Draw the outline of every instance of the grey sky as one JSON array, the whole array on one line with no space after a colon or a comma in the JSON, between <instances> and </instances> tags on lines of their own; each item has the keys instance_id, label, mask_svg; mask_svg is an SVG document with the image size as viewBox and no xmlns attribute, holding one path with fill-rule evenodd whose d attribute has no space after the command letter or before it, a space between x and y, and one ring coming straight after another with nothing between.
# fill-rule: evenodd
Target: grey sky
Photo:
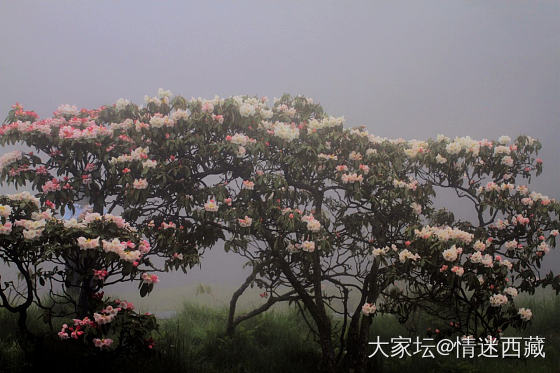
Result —
<instances>
[{"instance_id":1,"label":"grey sky","mask_svg":"<svg viewBox=\"0 0 560 373\"><path fill-rule=\"evenodd\" d=\"M443 133L450 137L468 135L475 138L528 134L543 140L544 173L532 184L536 190L555 198L560 198L560 43L560 2L519 0L495 1L213 1L17 1L0 0L0 111L4 116L16 100L43 116L50 115L59 104L67 103L90 108L111 103L122 96L141 104L144 94L154 95L160 86L187 97L244 94L274 97L286 93L300 93L315 98L331 115L345 115L349 126L365 124L374 133L383 136L421 139ZM223 282L240 280L239 262L215 252L207 258L204 270L187 277L187 282ZM182 283L186 277L174 275L168 278L170 283Z\"/></svg>"}]
</instances>

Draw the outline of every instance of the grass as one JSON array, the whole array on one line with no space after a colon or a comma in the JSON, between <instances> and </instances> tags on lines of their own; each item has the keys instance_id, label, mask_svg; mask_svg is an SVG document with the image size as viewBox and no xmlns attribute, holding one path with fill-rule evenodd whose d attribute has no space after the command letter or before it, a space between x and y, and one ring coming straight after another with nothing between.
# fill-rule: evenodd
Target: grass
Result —
<instances>
[{"instance_id":1,"label":"grass","mask_svg":"<svg viewBox=\"0 0 560 373\"><path fill-rule=\"evenodd\" d=\"M312 371L320 357L316 347L303 331L306 327L297 315L291 312L268 312L250 320L239 326L233 338L223 337L226 315L225 310L211 309L204 306L186 303L182 312L172 319L166 321L162 324L158 344L164 346L159 357L160 362L170 362L164 371L175 372L263 372Z\"/></svg>"},{"instance_id":2,"label":"grass","mask_svg":"<svg viewBox=\"0 0 560 373\"><path fill-rule=\"evenodd\" d=\"M320 357L320 349L312 339L304 322L295 311L287 309L273 310L247 321L239 326L232 338L223 337L227 313L225 307L211 307L196 303L185 303L175 317L160 322L159 332L155 335L156 347L149 355L130 357L119 357L110 363L110 372L166 372L227 373L276 372L316 372ZM546 359L461 359L451 358L422 359L414 357L404 359L388 358L371 360L372 371L388 373L412 370L416 373L431 372L489 372L496 373L535 372L540 373L559 372L560 338L560 298L543 293L535 297L519 299L518 305L533 309L534 319L530 326L524 331L507 331L506 335L523 336L539 335L545 337ZM53 363L63 371L82 370L88 365L92 370L107 369L109 362L101 361L83 362L75 359L72 351L52 338L47 338L40 351L33 355L33 361L28 361L18 343L15 317L4 310L0 310L0 372L12 373L33 372ZM374 322L371 333L371 341L378 335L383 342L400 335L415 337L391 316L377 316ZM47 335L47 328L38 318L38 311L33 311L30 316L29 325L35 333ZM422 330L430 321L420 318L416 330Z\"/></svg>"},{"instance_id":3,"label":"grass","mask_svg":"<svg viewBox=\"0 0 560 373\"><path fill-rule=\"evenodd\" d=\"M416 373L461 373L489 372L496 373L532 372L541 373L560 373L560 319L558 315L560 311L560 296L555 296L553 292L542 292L532 297L520 296L516 303L520 307L529 307L533 312L533 320L525 330L517 330L511 329L504 332L505 336L525 337L534 336L545 337L545 358L510 359L494 358L459 359L454 356L446 357L439 356L435 359L412 357L404 359L392 358L383 358L382 365L382 372L399 372L412 370ZM375 336L379 335L381 341L387 341L396 336L417 337L418 333L409 334L408 330L398 323L396 319L390 316L382 316L376 318L372 327L370 340L375 340ZM422 318L415 325L416 330L424 330L431 326L428 319ZM380 364L377 360L378 369Z\"/></svg>"}]
</instances>

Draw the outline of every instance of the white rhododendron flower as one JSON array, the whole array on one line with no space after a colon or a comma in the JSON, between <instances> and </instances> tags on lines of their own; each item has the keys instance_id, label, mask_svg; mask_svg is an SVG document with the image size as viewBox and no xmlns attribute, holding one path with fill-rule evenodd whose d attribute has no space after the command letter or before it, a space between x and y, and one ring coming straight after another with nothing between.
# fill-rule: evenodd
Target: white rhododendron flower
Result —
<instances>
[{"instance_id":1,"label":"white rhododendron flower","mask_svg":"<svg viewBox=\"0 0 560 373\"><path fill-rule=\"evenodd\" d=\"M486 246L482 241L478 240L474 243L473 247L475 250L480 251L484 251L486 248Z\"/></svg>"},{"instance_id":2,"label":"white rhododendron flower","mask_svg":"<svg viewBox=\"0 0 560 373\"><path fill-rule=\"evenodd\" d=\"M303 251L312 252L315 250L315 242L311 241L305 241L303 242L301 247Z\"/></svg>"},{"instance_id":3,"label":"white rhododendron flower","mask_svg":"<svg viewBox=\"0 0 560 373\"><path fill-rule=\"evenodd\" d=\"M436 157L436 162L439 164L443 164L447 163L447 159L440 154L439 153Z\"/></svg>"},{"instance_id":4,"label":"white rhododendron flower","mask_svg":"<svg viewBox=\"0 0 560 373\"><path fill-rule=\"evenodd\" d=\"M23 232L24 239L33 240L41 236L45 227L46 223L45 219L35 221L31 220L21 219L23 220L16 220L15 226L20 226L26 228Z\"/></svg>"},{"instance_id":5,"label":"white rhododendron flower","mask_svg":"<svg viewBox=\"0 0 560 373\"><path fill-rule=\"evenodd\" d=\"M236 154L237 157L242 157L246 155L246 148L244 146L240 146L239 145L238 150Z\"/></svg>"},{"instance_id":6,"label":"white rhododendron flower","mask_svg":"<svg viewBox=\"0 0 560 373\"><path fill-rule=\"evenodd\" d=\"M126 248L126 244L121 242L119 239L115 238L112 241L102 240L102 246L104 251L107 252L111 252L119 254Z\"/></svg>"},{"instance_id":7,"label":"white rhododendron flower","mask_svg":"<svg viewBox=\"0 0 560 373\"><path fill-rule=\"evenodd\" d=\"M496 146L494 149L494 155L504 154L508 155L512 152L510 148L511 147L499 145L501 146Z\"/></svg>"},{"instance_id":8,"label":"white rhododendron flower","mask_svg":"<svg viewBox=\"0 0 560 373\"><path fill-rule=\"evenodd\" d=\"M474 253L470 256L470 261L474 263L481 263L483 259L483 257L480 251L478 251Z\"/></svg>"},{"instance_id":9,"label":"white rhododendron flower","mask_svg":"<svg viewBox=\"0 0 560 373\"><path fill-rule=\"evenodd\" d=\"M386 246L387 247L381 248L374 248L372 251L372 255L375 257L386 254L389 250L390 248Z\"/></svg>"},{"instance_id":10,"label":"white rhododendron flower","mask_svg":"<svg viewBox=\"0 0 560 373\"><path fill-rule=\"evenodd\" d=\"M298 246L295 245L291 243L289 243L286 248L287 248L288 252L293 253L297 252L298 250Z\"/></svg>"},{"instance_id":11,"label":"white rhododendron flower","mask_svg":"<svg viewBox=\"0 0 560 373\"><path fill-rule=\"evenodd\" d=\"M229 136L225 139L228 141L232 143L237 145L246 146L249 141L250 140L248 136L245 135L240 133L237 133L232 136Z\"/></svg>"},{"instance_id":12,"label":"white rhododendron flower","mask_svg":"<svg viewBox=\"0 0 560 373\"><path fill-rule=\"evenodd\" d=\"M204 208L205 210L210 212L214 212L218 211L218 206L214 200L210 200L210 201L204 204Z\"/></svg>"},{"instance_id":13,"label":"white rhododendron flower","mask_svg":"<svg viewBox=\"0 0 560 373\"><path fill-rule=\"evenodd\" d=\"M529 192L529 188L527 186L523 185L518 185L516 189L522 195L527 195Z\"/></svg>"},{"instance_id":14,"label":"white rhododendron flower","mask_svg":"<svg viewBox=\"0 0 560 373\"><path fill-rule=\"evenodd\" d=\"M479 262L489 268L493 267L493 258L491 255L487 254L485 254L482 258L481 262Z\"/></svg>"},{"instance_id":15,"label":"white rhododendron flower","mask_svg":"<svg viewBox=\"0 0 560 373\"><path fill-rule=\"evenodd\" d=\"M512 157L510 156L506 156L502 158L501 163L505 165L510 167L513 166L514 162Z\"/></svg>"},{"instance_id":16,"label":"white rhododendron flower","mask_svg":"<svg viewBox=\"0 0 560 373\"><path fill-rule=\"evenodd\" d=\"M325 118L321 119L323 120L311 119L308 123L307 128L309 133L315 132L318 130L326 128L330 128L342 125L344 122L344 117L334 118L336 117L329 117Z\"/></svg>"},{"instance_id":17,"label":"white rhododendron flower","mask_svg":"<svg viewBox=\"0 0 560 373\"><path fill-rule=\"evenodd\" d=\"M426 224L421 230L415 229L415 235L420 238L427 239L432 237L436 237L440 241L445 242L449 240L458 240L468 244L471 242L474 236L469 233L456 228L452 228L448 226L436 227L432 227Z\"/></svg>"},{"instance_id":18,"label":"white rhododendron flower","mask_svg":"<svg viewBox=\"0 0 560 373\"><path fill-rule=\"evenodd\" d=\"M450 154L455 155L461 152L462 148L460 143L456 142L452 142L446 146L446 151Z\"/></svg>"},{"instance_id":19,"label":"white rhododendron flower","mask_svg":"<svg viewBox=\"0 0 560 373\"><path fill-rule=\"evenodd\" d=\"M77 107L73 105L65 104L59 106L56 111L55 114L59 116L62 115L76 116L80 113Z\"/></svg>"},{"instance_id":20,"label":"white rhododendron flower","mask_svg":"<svg viewBox=\"0 0 560 373\"><path fill-rule=\"evenodd\" d=\"M526 308L519 308L518 313L523 321L528 321L533 317L532 312L530 309Z\"/></svg>"},{"instance_id":21,"label":"white rhododendron flower","mask_svg":"<svg viewBox=\"0 0 560 373\"><path fill-rule=\"evenodd\" d=\"M30 192L25 191L20 193L12 194L7 195L7 196L10 200L17 201L23 201L32 202L36 207L40 207L40 200L29 193Z\"/></svg>"},{"instance_id":22,"label":"white rhododendron flower","mask_svg":"<svg viewBox=\"0 0 560 373\"><path fill-rule=\"evenodd\" d=\"M68 220L64 220L63 224L65 228L85 228L87 224L79 223L76 218L72 218Z\"/></svg>"},{"instance_id":23,"label":"white rhododendron flower","mask_svg":"<svg viewBox=\"0 0 560 373\"><path fill-rule=\"evenodd\" d=\"M118 253L121 260L123 260L132 263L136 262L141 259L142 253L138 250L135 250L131 251L122 251Z\"/></svg>"},{"instance_id":24,"label":"white rhododendron flower","mask_svg":"<svg viewBox=\"0 0 560 373\"><path fill-rule=\"evenodd\" d=\"M295 116L296 112L296 109L285 104L281 104L275 108L278 112L284 113L291 117Z\"/></svg>"},{"instance_id":25,"label":"white rhododendron flower","mask_svg":"<svg viewBox=\"0 0 560 373\"><path fill-rule=\"evenodd\" d=\"M499 143L504 145L510 143L511 141L511 137L507 136L504 135L504 136L499 137L498 140Z\"/></svg>"},{"instance_id":26,"label":"white rhododendron flower","mask_svg":"<svg viewBox=\"0 0 560 373\"><path fill-rule=\"evenodd\" d=\"M362 307L362 313L367 316L371 315L375 313L377 309L376 305L371 303L365 303Z\"/></svg>"},{"instance_id":27,"label":"white rhododendron flower","mask_svg":"<svg viewBox=\"0 0 560 373\"><path fill-rule=\"evenodd\" d=\"M298 138L300 134L299 130L293 123L292 125L285 123L277 122L272 126L272 130L275 136L280 138L289 142L294 140Z\"/></svg>"},{"instance_id":28,"label":"white rhododendron flower","mask_svg":"<svg viewBox=\"0 0 560 373\"><path fill-rule=\"evenodd\" d=\"M412 210L413 210L416 215L420 215L422 212L422 206L419 204L415 202L412 202L411 205Z\"/></svg>"},{"instance_id":29,"label":"white rhododendron flower","mask_svg":"<svg viewBox=\"0 0 560 373\"><path fill-rule=\"evenodd\" d=\"M361 153L353 151L352 151L349 156L350 159L353 160L357 161L362 160L363 157L362 157Z\"/></svg>"},{"instance_id":30,"label":"white rhododendron flower","mask_svg":"<svg viewBox=\"0 0 560 373\"><path fill-rule=\"evenodd\" d=\"M513 240L505 242L505 245L504 245L506 249L511 250L516 249L518 246L518 242L516 240Z\"/></svg>"},{"instance_id":31,"label":"white rhododendron flower","mask_svg":"<svg viewBox=\"0 0 560 373\"><path fill-rule=\"evenodd\" d=\"M11 206L5 205L0 205L0 217L8 218L12 212L12 210Z\"/></svg>"},{"instance_id":32,"label":"white rhododendron flower","mask_svg":"<svg viewBox=\"0 0 560 373\"><path fill-rule=\"evenodd\" d=\"M420 154L424 153L428 147L428 143L424 141L414 139L409 141L408 140L408 145L411 147L404 150L405 153L408 157L413 158Z\"/></svg>"},{"instance_id":33,"label":"white rhododendron flower","mask_svg":"<svg viewBox=\"0 0 560 373\"><path fill-rule=\"evenodd\" d=\"M254 115L256 112L256 107L248 103L243 103L239 108L239 109L241 116L246 117Z\"/></svg>"},{"instance_id":34,"label":"white rhododendron flower","mask_svg":"<svg viewBox=\"0 0 560 373\"><path fill-rule=\"evenodd\" d=\"M125 109L128 104L129 106L130 102L130 101L126 99L122 98L119 98L116 102L115 106L116 106L117 111L121 111Z\"/></svg>"},{"instance_id":35,"label":"white rhododendron flower","mask_svg":"<svg viewBox=\"0 0 560 373\"><path fill-rule=\"evenodd\" d=\"M162 99L165 98L169 98L173 96L172 92L169 90L164 90L163 88L159 88L158 91L158 98Z\"/></svg>"},{"instance_id":36,"label":"white rhododendron flower","mask_svg":"<svg viewBox=\"0 0 560 373\"><path fill-rule=\"evenodd\" d=\"M179 109L179 110L174 111L171 116L171 119L175 122L179 121L180 120L186 120L189 118L190 114L188 111Z\"/></svg>"},{"instance_id":37,"label":"white rhododendron flower","mask_svg":"<svg viewBox=\"0 0 560 373\"><path fill-rule=\"evenodd\" d=\"M99 221L102 220L102 215L98 213L95 213L87 212L83 218L83 223L88 224L89 224L95 221Z\"/></svg>"},{"instance_id":38,"label":"white rhododendron flower","mask_svg":"<svg viewBox=\"0 0 560 373\"><path fill-rule=\"evenodd\" d=\"M169 116L164 116L158 113L159 114L156 114L151 118L149 122L151 126L155 128L168 127L172 127L175 125L174 120L168 117Z\"/></svg>"},{"instance_id":39,"label":"white rhododendron flower","mask_svg":"<svg viewBox=\"0 0 560 373\"><path fill-rule=\"evenodd\" d=\"M22 159L23 153L20 151L16 150L2 155L1 157L0 155L0 171L1 171L7 166L12 163Z\"/></svg>"},{"instance_id":40,"label":"white rhododendron flower","mask_svg":"<svg viewBox=\"0 0 560 373\"><path fill-rule=\"evenodd\" d=\"M328 154L322 153L318 154L318 156L319 159L332 160L338 160L338 156L334 155L335 154Z\"/></svg>"},{"instance_id":41,"label":"white rhododendron flower","mask_svg":"<svg viewBox=\"0 0 560 373\"><path fill-rule=\"evenodd\" d=\"M100 237L98 237L94 239L82 237L77 238L78 245L82 250L93 249L99 247L100 243L99 244Z\"/></svg>"},{"instance_id":42,"label":"white rhododendron flower","mask_svg":"<svg viewBox=\"0 0 560 373\"><path fill-rule=\"evenodd\" d=\"M142 165L144 169L155 168L157 164L157 161L153 160L147 160L143 162Z\"/></svg>"},{"instance_id":43,"label":"white rhododendron flower","mask_svg":"<svg viewBox=\"0 0 560 373\"><path fill-rule=\"evenodd\" d=\"M113 164L120 163L135 161L143 161L148 159L149 148L148 147L142 148L144 147L139 147L135 149L129 154L120 155L119 157L112 157L109 162Z\"/></svg>"},{"instance_id":44,"label":"white rhododendron flower","mask_svg":"<svg viewBox=\"0 0 560 373\"><path fill-rule=\"evenodd\" d=\"M40 237L43 231L42 229L34 229L30 230L25 230L22 232L25 239L30 240Z\"/></svg>"},{"instance_id":45,"label":"white rhododendron flower","mask_svg":"<svg viewBox=\"0 0 560 373\"><path fill-rule=\"evenodd\" d=\"M540 252L546 254L550 251L550 249L549 245L545 242L544 241L540 243L537 248L537 252Z\"/></svg>"},{"instance_id":46,"label":"white rhododendron flower","mask_svg":"<svg viewBox=\"0 0 560 373\"><path fill-rule=\"evenodd\" d=\"M461 248L457 248L454 244L452 247L448 249L443 251L443 257L446 261L450 261L451 262L456 260L458 256L462 251L462 249Z\"/></svg>"},{"instance_id":47,"label":"white rhododendron flower","mask_svg":"<svg viewBox=\"0 0 560 373\"><path fill-rule=\"evenodd\" d=\"M402 181L403 180L394 179L393 182L393 186L397 188L403 188L411 190L416 190L418 185L418 181L413 179L410 179L410 182Z\"/></svg>"},{"instance_id":48,"label":"white rhododendron flower","mask_svg":"<svg viewBox=\"0 0 560 373\"><path fill-rule=\"evenodd\" d=\"M141 190L141 189L145 189L148 187L148 183L146 179L135 179L133 183L133 188Z\"/></svg>"},{"instance_id":49,"label":"white rhododendron flower","mask_svg":"<svg viewBox=\"0 0 560 373\"><path fill-rule=\"evenodd\" d=\"M132 119L128 118L129 119L125 119L123 122L119 123L111 123L109 126L110 130L114 131L119 130L126 130L132 127L134 123Z\"/></svg>"},{"instance_id":50,"label":"white rhododendron flower","mask_svg":"<svg viewBox=\"0 0 560 373\"><path fill-rule=\"evenodd\" d=\"M399 260L402 264L403 263L408 259L415 261L421 258L420 257L418 254L413 254L407 249L405 249L399 253Z\"/></svg>"},{"instance_id":51,"label":"white rhododendron flower","mask_svg":"<svg viewBox=\"0 0 560 373\"><path fill-rule=\"evenodd\" d=\"M320 230L321 229L321 225L319 221L315 219L312 215L307 215L302 217L302 221L306 222L307 224L307 229L313 232L316 232Z\"/></svg>"},{"instance_id":52,"label":"white rhododendron flower","mask_svg":"<svg viewBox=\"0 0 560 373\"><path fill-rule=\"evenodd\" d=\"M360 183L363 181L363 175L358 175L357 173L354 173L350 174L345 174L341 175L341 179L344 184L353 183L357 182Z\"/></svg>"},{"instance_id":53,"label":"white rhododendron flower","mask_svg":"<svg viewBox=\"0 0 560 373\"><path fill-rule=\"evenodd\" d=\"M490 297L490 305L493 307L499 307L508 302L508 297L502 294L495 294Z\"/></svg>"},{"instance_id":54,"label":"white rhododendron flower","mask_svg":"<svg viewBox=\"0 0 560 373\"><path fill-rule=\"evenodd\" d=\"M516 297L518 294L518 290L515 288L513 287L509 287L505 289L504 292L505 293L513 297Z\"/></svg>"},{"instance_id":55,"label":"white rhododendron flower","mask_svg":"<svg viewBox=\"0 0 560 373\"><path fill-rule=\"evenodd\" d=\"M16 220L15 225L18 226L24 227L26 229L30 230L43 229L45 226L46 222L44 219L33 221L35 220L20 219L22 220Z\"/></svg>"}]
</instances>

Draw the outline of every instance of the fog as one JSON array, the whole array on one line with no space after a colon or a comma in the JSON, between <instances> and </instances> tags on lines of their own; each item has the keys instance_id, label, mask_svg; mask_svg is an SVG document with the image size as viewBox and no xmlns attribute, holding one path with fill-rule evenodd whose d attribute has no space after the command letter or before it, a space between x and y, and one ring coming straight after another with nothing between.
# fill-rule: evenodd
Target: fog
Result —
<instances>
[{"instance_id":1,"label":"fog","mask_svg":"<svg viewBox=\"0 0 560 373\"><path fill-rule=\"evenodd\" d=\"M243 94L278 97L284 93L303 94L321 103L329 114L346 117L347 126L366 125L370 132L381 136L424 139L441 133L451 137L468 135L474 138L527 134L543 141L544 173L532 183L532 188L553 198L560 198L560 149L557 144L560 134L560 1L503 1L220 1L50 1L0 1L0 112L5 115L13 103L18 102L42 116L49 116L62 103L91 108L112 103L122 96L140 104L145 94L154 95L160 86L187 97L207 97ZM243 278L240 260L216 248L203 259L203 268L187 274L168 274L162 276L161 287L174 287L202 282L227 287L239 283ZM549 267L560 270L560 254L554 252ZM1 186L0 193L11 192L9 188Z\"/></svg>"}]
</instances>

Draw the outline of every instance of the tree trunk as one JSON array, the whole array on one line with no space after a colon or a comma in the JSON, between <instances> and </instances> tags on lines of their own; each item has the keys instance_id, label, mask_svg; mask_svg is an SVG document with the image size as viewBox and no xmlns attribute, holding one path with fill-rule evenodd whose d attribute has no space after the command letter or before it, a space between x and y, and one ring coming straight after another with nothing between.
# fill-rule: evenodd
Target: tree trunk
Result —
<instances>
[{"instance_id":1,"label":"tree trunk","mask_svg":"<svg viewBox=\"0 0 560 373\"><path fill-rule=\"evenodd\" d=\"M91 276L88 276L82 280L78 302L78 307L77 311L79 319L89 315L90 311L92 311L90 305L90 299L93 294L91 283Z\"/></svg>"},{"instance_id":2,"label":"tree trunk","mask_svg":"<svg viewBox=\"0 0 560 373\"><path fill-rule=\"evenodd\" d=\"M323 320L327 322L322 325L318 325L319 332L320 336L320 343L322 351L321 367L321 371L327 373L336 373L336 365L335 354L332 342L330 330L330 322L327 320Z\"/></svg>"},{"instance_id":3,"label":"tree trunk","mask_svg":"<svg viewBox=\"0 0 560 373\"><path fill-rule=\"evenodd\" d=\"M374 304L377 299L378 295L377 275L380 262L376 261L372 267L366 279L365 286L363 290L361 302L356 309L352 317L348 332L346 347L347 353L344 359L343 364L347 371L353 373L365 373L368 367L367 346L368 346L369 330L373 320L372 316L362 316L361 309L362 305L367 301Z\"/></svg>"},{"instance_id":4,"label":"tree trunk","mask_svg":"<svg viewBox=\"0 0 560 373\"><path fill-rule=\"evenodd\" d=\"M237 303L238 299L251 284L255 279L259 271L265 263L259 265L255 265L252 272L247 278L240 288L235 291L230 301L230 306L229 310L226 331L226 335L231 337L234 333L235 327L237 325L234 321Z\"/></svg>"}]
</instances>

